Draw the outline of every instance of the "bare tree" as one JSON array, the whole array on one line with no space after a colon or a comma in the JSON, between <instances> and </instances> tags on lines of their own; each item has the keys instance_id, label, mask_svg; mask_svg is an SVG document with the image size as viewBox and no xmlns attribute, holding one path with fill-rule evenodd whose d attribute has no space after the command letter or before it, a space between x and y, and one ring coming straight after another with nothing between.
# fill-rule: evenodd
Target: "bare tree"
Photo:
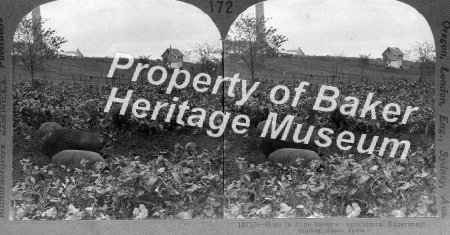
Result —
<instances>
[{"instance_id":1,"label":"bare tree","mask_svg":"<svg viewBox=\"0 0 450 235\"><path fill-rule=\"evenodd\" d=\"M333 58L333 65L332 63L333 69L332 80L335 81L335 79L339 76L338 73L339 67L338 62L345 56L343 51L339 52L332 52L332 54L333 55L329 56Z\"/></svg>"},{"instance_id":2,"label":"bare tree","mask_svg":"<svg viewBox=\"0 0 450 235\"><path fill-rule=\"evenodd\" d=\"M416 62L420 62L420 80L423 80L424 78L425 73L429 73L433 71L434 71L435 65L436 52L433 44L426 42L417 42L415 46L412 50L412 55L416 57Z\"/></svg>"},{"instance_id":3,"label":"bare tree","mask_svg":"<svg viewBox=\"0 0 450 235\"><path fill-rule=\"evenodd\" d=\"M217 72L221 66L222 54L222 48L218 45L213 45L206 43L201 44L197 43L193 45L191 50L186 52L190 56L192 60L200 64L202 72L213 73L217 73Z\"/></svg>"},{"instance_id":4,"label":"bare tree","mask_svg":"<svg viewBox=\"0 0 450 235\"><path fill-rule=\"evenodd\" d=\"M281 50L282 44L288 40L285 36L278 34L278 30L273 27L266 27L266 24L269 19L265 18L257 18L250 15L243 15L238 18L233 25L225 41L225 52L232 57L236 57L242 60L245 64L251 75L252 81L255 77L256 71L264 69L266 65L266 58L276 56Z\"/></svg>"},{"instance_id":5,"label":"bare tree","mask_svg":"<svg viewBox=\"0 0 450 235\"><path fill-rule=\"evenodd\" d=\"M361 68L361 81L363 80L365 73L365 69L369 66L370 62L370 54L359 54L359 57L358 62Z\"/></svg>"},{"instance_id":6,"label":"bare tree","mask_svg":"<svg viewBox=\"0 0 450 235\"><path fill-rule=\"evenodd\" d=\"M30 73L32 81L34 81L35 73L44 68L45 60L56 56L60 51L61 47L67 40L63 37L56 35L56 31L52 29L42 27L46 20L39 19L38 21L32 19L28 17L24 17L18 26L14 36L13 49L13 56L20 59Z\"/></svg>"},{"instance_id":7,"label":"bare tree","mask_svg":"<svg viewBox=\"0 0 450 235\"><path fill-rule=\"evenodd\" d=\"M138 61L139 63L146 64L150 64L151 60L151 55L147 55L149 56L139 56Z\"/></svg>"}]
</instances>

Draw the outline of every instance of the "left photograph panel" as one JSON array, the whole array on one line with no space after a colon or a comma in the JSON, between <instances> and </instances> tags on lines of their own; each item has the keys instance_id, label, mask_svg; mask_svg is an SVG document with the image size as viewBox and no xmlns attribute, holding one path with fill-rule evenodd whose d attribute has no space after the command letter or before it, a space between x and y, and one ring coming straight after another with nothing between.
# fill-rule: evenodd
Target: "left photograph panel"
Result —
<instances>
[{"instance_id":1,"label":"left photograph panel","mask_svg":"<svg viewBox=\"0 0 450 235\"><path fill-rule=\"evenodd\" d=\"M223 120L223 90L212 85L222 74L222 46L218 29L207 15L194 6L174 0L90 1L59 0L39 6L24 17L16 29L12 53L13 71L13 182L10 220L46 220L219 219L223 217L222 195L223 191L223 137L213 137Z\"/></svg>"}]
</instances>

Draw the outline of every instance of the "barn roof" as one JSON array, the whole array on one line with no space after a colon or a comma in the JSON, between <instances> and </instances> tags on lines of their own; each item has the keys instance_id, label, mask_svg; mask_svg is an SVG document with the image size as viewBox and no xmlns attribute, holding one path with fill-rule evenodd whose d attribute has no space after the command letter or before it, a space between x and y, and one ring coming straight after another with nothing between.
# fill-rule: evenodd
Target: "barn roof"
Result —
<instances>
[{"instance_id":1,"label":"barn roof","mask_svg":"<svg viewBox=\"0 0 450 235\"><path fill-rule=\"evenodd\" d=\"M404 55L404 53L397 47L388 47L383 54L387 51L388 51L395 55Z\"/></svg>"},{"instance_id":2,"label":"barn roof","mask_svg":"<svg viewBox=\"0 0 450 235\"><path fill-rule=\"evenodd\" d=\"M165 53L169 51L170 55L168 56L183 57L183 55L180 50L179 50L175 48L167 48L165 52L164 52L162 56L164 56Z\"/></svg>"},{"instance_id":3,"label":"barn roof","mask_svg":"<svg viewBox=\"0 0 450 235\"><path fill-rule=\"evenodd\" d=\"M84 56L78 49L75 51L67 51L65 52L63 51L59 54L63 55L68 56L85 57Z\"/></svg>"},{"instance_id":4,"label":"barn roof","mask_svg":"<svg viewBox=\"0 0 450 235\"><path fill-rule=\"evenodd\" d=\"M294 50L286 50L286 53L300 55L298 56L303 56L306 54L301 50L300 46L298 49Z\"/></svg>"}]
</instances>

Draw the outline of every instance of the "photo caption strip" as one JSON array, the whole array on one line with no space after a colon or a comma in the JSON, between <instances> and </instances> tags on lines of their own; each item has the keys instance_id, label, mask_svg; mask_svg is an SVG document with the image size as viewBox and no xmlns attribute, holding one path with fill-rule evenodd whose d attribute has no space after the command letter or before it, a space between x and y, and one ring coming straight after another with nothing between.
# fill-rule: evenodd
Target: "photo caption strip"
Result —
<instances>
[{"instance_id":1,"label":"photo caption strip","mask_svg":"<svg viewBox=\"0 0 450 235\"><path fill-rule=\"evenodd\" d=\"M5 143L7 142L6 135L6 99L7 95L6 88L6 82L7 78L6 73L7 73L5 63L5 39L4 20L0 16L0 108L1 124L0 131L1 135L0 148L0 217L3 218L5 217L5 209L7 204L5 196L5 192L8 192L5 189L5 183L6 175L5 168L6 148Z\"/></svg>"},{"instance_id":2,"label":"photo caption strip","mask_svg":"<svg viewBox=\"0 0 450 235\"><path fill-rule=\"evenodd\" d=\"M450 203L450 192L448 182L450 176L449 171L450 164L449 159L449 142L450 144L449 125L450 105L448 99L448 90L450 89L449 72L450 63L447 53L447 42L450 31L450 19L445 19L438 27L438 33L435 38L436 44L436 57L439 58L439 66L436 67L436 74L435 83L439 84L436 88L436 100L435 104L436 114L436 137L437 144L436 161L438 196L438 213L438 217L448 220L448 216Z\"/></svg>"},{"instance_id":3,"label":"photo caption strip","mask_svg":"<svg viewBox=\"0 0 450 235\"><path fill-rule=\"evenodd\" d=\"M128 223L121 221L110 221L97 226L89 222L90 226L78 227L89 223L77 222L70 225L61 221L53 222L40 222L31 226L26 222L16 223L0 221L2 231L11 232L52 231L75 231L81 234L103 231L103 233L114 232L118 233L127 231L133 234L137 234L145 229L154 229L153 232L163 232L168 230L181 232L252 233L316 234L320 233L339 234L355 233L372 234L383 234L390 232L397 234L421 234L425 233L434 234L445 234L449 231L448 214L450 203L450 188L448 184L450 164L448 157L450 149L450 141L448 120L450 116L450 105L448 99L450 62L447 53L447 43L450 26L450 19L445 19L449 15L450 3L446 0L436 1L431 3L424 1L404 1L403 2L412 6L426 17L434 34L436 47L435 100L437 192L438 218L414 218L364 219L360 220L345 218L340 219L332 218L316 219L312 220L304 219L234 220L202 221L145 221ZM12 149L12 123L8 123L12 118L11 60L7 58L11 49L4 45L11 45L4 40L10 40L12 32L7 32L4 28L15 29L16 25L4 25L10 22L16 22L23 16L23 12L30 12L36 5L47 3L42 1L11 1L1 0L1 6L5 9L0 16L0 113L1 121L0 134L0 216L4 221L8 219L11 184L11 171L4 168L11 167ZM225 37L229 27L241 12L259 1L255 0L247 1L222 1L182 0L201 9L211 17L218 27L223 38ZM25 4L26 9L16 12L15 2L31 3L32 7ZM4 17L7 10L11 10L14 20L6 22Z\"/></svg>"},{"instance_id":4,"label":"photo caption strip","mask_svg":"<svg viewBox=\"0 0 450 235\"><path fill-rule=\"evenodd\" d=\"M9 54L10 49L9 48L10 45L8 41L11 37L8 36L11 23L10 18L5 16L0 9L0 221L9 219L10 209L10 193L12 185L12 167L11 163L12 159L12 93L12 86L10 77L11 73L11 62Z\"/></svg>"}]
</instances>

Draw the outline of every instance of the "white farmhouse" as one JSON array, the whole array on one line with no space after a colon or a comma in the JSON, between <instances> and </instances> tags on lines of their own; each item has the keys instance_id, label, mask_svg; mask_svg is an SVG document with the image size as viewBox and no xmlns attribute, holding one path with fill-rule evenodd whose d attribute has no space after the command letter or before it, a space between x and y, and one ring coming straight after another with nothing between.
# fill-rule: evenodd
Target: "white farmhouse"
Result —
<instances>
[{"instance_id":1,"label":"white farmhouse","mask_svg":"<svg viewBox=\"0 0 450 235\"><path fill-rule=\"evenodd\" d=\"M63 52L65 51L60 52L58 56L60 58L75 58L80 59L84 58L84 56L79 50L78 48L76 51L69 51Z\"/></svg>"},{"instance_id":2,"label":"white farmhouse","mask_svg":"<svg viewBox=\"0 0 450 235\"><path fill-rule=\"evenodd\" d=\"M287 57L301 57L305 56L305 53L301 50L300 46L298 49L294 50L287 50L283 52L280 52L279 56L282 57L280 56Z\"/></svg>"}]
</instances>

